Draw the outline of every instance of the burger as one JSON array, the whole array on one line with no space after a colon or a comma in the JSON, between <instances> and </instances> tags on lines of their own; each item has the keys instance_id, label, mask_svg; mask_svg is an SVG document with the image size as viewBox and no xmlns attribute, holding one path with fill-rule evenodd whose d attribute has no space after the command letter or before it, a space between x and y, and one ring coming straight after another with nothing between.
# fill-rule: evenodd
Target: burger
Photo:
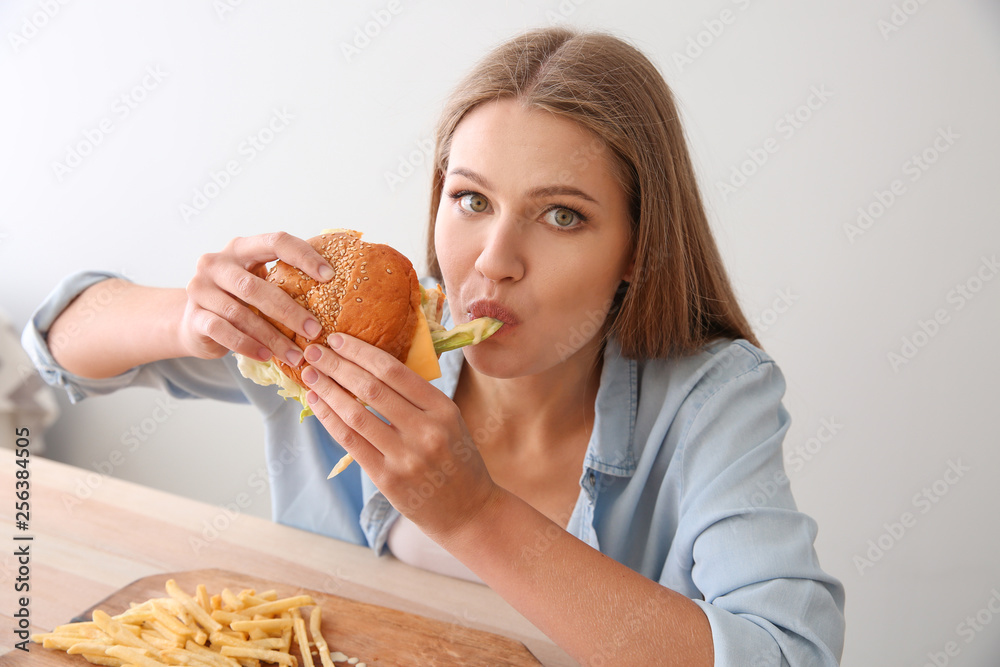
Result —
<instances>
[{"instance_id":1,"label":"burger","mask_svg":"<svg viewBox=\"0 0 1000 667\"><path fill-rule=\"evenodd\" d=\"M334 267L334 279L324 283L317 281L300 270L280 260L267 270L265 279L279 287L315 316L323 329L316 341L325 342L328 336L336 332L353 336L387 352L428 381L441 376L437 357L445 351L481 342L500 328L502 321L483 317L446 331L440 322L446 297L439 286L426 290L419 282L411 262L402 254L388 245L365 242L358 231L340 229L327 231L307 241ZM278 395L301 402L300 422L313 413L305 399L308 390L301 379L304 361L294 368L276 356L264 363L236 353L239 370L244 376L260 385L278 385ZM303 349L311 342L278 321L258 313ZM330 477L351 463L346 456Z\"/></svg>"}]
</instances>

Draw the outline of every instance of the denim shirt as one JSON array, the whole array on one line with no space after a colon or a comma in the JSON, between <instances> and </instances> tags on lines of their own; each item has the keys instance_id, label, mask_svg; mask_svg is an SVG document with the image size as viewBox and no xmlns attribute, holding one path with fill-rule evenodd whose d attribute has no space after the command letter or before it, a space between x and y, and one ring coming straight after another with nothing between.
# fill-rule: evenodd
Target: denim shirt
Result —
<instances>
[{"instance_id":1,"label":"denim shirt","mask_svg":"<svg viewBox=\"0 0 1000 667\"><path fill-rule=\"evenodd\" d=\"M796 508L783 467L782 442L791 419L781 403L786 384L771 357L744 340L714 342L695 355L661 360L625 359L613 339L605 347L593 427L580 480L580 492L566 531L643 575L690 598L703 609L711 625L717 665L838 665L844 642L844 592L841 583L822 570L814 549L817 524ZM331 481L326 475L345 452L314 417L299 423L300 404L280 398L273 387L262 387L242 377L231 354L219 360L169 359L134 368L114 378L95 380L77 377L59 366L49 352L45 334L59 313L84 289L116 274L88 271L67 277L40 306L23 332L22 343L47 383L64 388L73 402L130 386L158 387L181 399L200 397L253 404L263 416L273 518L278 522L369 547L382 554L396 511L356 463ZM432 384L453 397L465 356L458 350L441 355L442 376ZM526 557L545 548L545 535L530 536L522 549Z\"/></svg>"}]
</instances>

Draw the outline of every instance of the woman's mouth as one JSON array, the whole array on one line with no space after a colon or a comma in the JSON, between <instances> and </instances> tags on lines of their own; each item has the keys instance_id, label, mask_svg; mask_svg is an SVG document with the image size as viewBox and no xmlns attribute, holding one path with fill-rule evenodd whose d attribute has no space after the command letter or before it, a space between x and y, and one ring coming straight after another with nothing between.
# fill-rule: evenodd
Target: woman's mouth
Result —
<instances>
[{"instance_id":1,"label":"woman's mouth","mask_svg":"<svg viewBox=\"0 0 1000 667\"><path fill-rule=\"evenodd\" d=\"M508 333L516 326L520 323L520 319L514 311L508 306L497 301L489 299L479 299L472 302L468 305L467 312L468 321L483 317L490 317L501 321L505 324L490 338L493 338Z\"/></svg>"}]
</instances>

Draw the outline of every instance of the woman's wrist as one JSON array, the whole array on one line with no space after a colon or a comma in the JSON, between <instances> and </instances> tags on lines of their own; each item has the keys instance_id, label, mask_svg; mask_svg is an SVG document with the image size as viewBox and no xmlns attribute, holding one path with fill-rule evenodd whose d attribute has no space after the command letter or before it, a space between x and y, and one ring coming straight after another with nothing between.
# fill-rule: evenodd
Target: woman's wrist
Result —
<instances>
[{"instance_id":1,"label":"woman's wrist","mask_svg":"<svg viewBox=\"0 0 1000 667\"><path fill-rule=\"evenodd\" d=\"M515 504L522 501L502 487L493 483L485 499L474 512L447 530L429 536L462 561L463 554L470 551L475 552L481 551L497 532L497 528L505 523L504 517L513 510Z\"/></svg>"},{"instance_id":2,"label":"woman's wrist","mask_svg":"<svg viewBox=\"0 0 1000 667\"><path fill-rule=\"evenodd\" d=\"M188 338L185 334L185 316L187 305L187 295L185 289L170 289L164 297L162 316L156 319L156 334L160 341L158 346L166 354L166 358L175 358L196 356L194 351L188 343Z\"/></svg>"}]
</instances>

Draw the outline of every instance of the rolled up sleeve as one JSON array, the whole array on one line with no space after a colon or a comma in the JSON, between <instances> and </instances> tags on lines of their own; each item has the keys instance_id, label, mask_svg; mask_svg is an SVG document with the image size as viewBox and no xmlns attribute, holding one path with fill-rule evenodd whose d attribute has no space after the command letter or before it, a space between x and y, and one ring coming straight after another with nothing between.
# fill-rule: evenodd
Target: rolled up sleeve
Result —
<instances>
[{"instance_id":1,"label":"rolled up sleeve","mask_svg":"<svg viewBox=\"0 0 1000 667\"><path fill-rule=\"evenodd\" d=\"M839 581L822 571L813 545L818 531L815 521L797 510L783 466L782 443L790 418L781 403L785 382L773 362L765 361L712 388L712 394L701 397L687 425L683 451L684 489L676 544L688 549L691 581L705 598L695 601L704 610L711 625L717 665L788 665L795 666L838 665L843 648L844 626L844 591Z\"/></svg>"},{"instance_id":2,"label":"rolled up sleeve","mask_svg":"<svg viewBox=\"0 0 1000 667\"><path fill-rule=\"evenodd\" d=\"M125 387L148 387L166 391L175 398L209 398L231 402L244 403L250 402L237 376L236 365L230 354L215 360L189 358L169 359L138 366L114 377L98 379L86 378L69 372L54 359L49 346L48 335L51 326L63 311L85 290L102 281L114 278L128 280L123 276L112 272L87 271L69 275L61 281L35 311L22 332L21 343L43 380L50 385L65 390L71 402L76 403L90 396L106 395ZM93 317L99 317L100 313L95 311Z\"/></svg>"}]
</instances>

